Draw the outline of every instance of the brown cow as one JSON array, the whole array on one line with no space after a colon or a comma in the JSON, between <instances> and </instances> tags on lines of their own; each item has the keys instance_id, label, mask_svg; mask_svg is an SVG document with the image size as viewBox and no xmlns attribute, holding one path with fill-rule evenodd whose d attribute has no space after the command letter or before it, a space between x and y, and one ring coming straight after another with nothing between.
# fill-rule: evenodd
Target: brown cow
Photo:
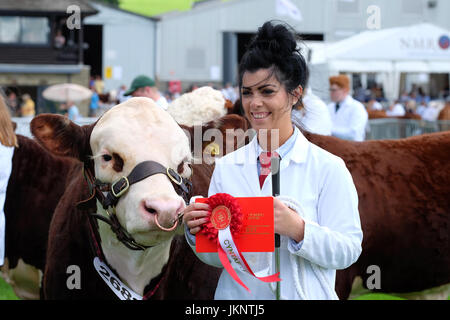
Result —
<instances>
[{"instance_id":1,"label":"brown cow","mask_svg":"<svg viewBox=\"0 0 450 320\"><path fill-rule=\"evenodd\" d=\"M417 114L409 112L407 113L403 116L393 116L395 117L389 116L387 115L385 110L367 110L369 119L391 118L396 119L410 119L421 120L421 116Z\"/></svg>"},{"instance_id":2,"label":"brown cow","mask_svg":"<svg viewBox=\"0 0 450 320\"><path fill-rule=\"evenodd\" d=\"M53 155L43 148L35 141L21 135L17 135L19 147L15 148L12 163L12 169L7 189L5 205L5 218L6 222L5 239L5 256L8 261L6 272L11 272L18 264L20 259L43 272L45 265L45 254L47 245L48 231L53 212L67 185L67 177L74 172L81 169L81 163L70 158L60 157ZM30 293L18 283L13 284L13 288L18 296L30 298Z\"/></svg>"},{"instance_id":3,"label":"brown cow","mask_svg":"<svg viewBox=\"0 0 450 320\"><path fill-rule=\"evenodd\" d=\"M342 158L352 174L358 193L361 222L364 233L363 250L359 260L349 268L337 271L336 290L341 299L348 299L355 276L361 276L365 284L372 271L368 271L369 266L379 266L381 273L381 292L404 292L419 291L449 283L450 279L449 239L450 187L450 132L423 135L406 139L377 141L353 142L342 140L334 137L324 136L303 132L309 141Z\"/></svg>"},{"instance_id":4,"label":"brown cow","mask_svg":"<svg viewBox=\"0 0 450 320\"><path fill-rule=\"evenodd\" d=\"M449 253L450 215L450 151L450 131L397 140L356 142L344 141L333 137L305 134L309 141L342 158L345 162L351 173L357 189L359 198L359 208L364 236L361 255L357 262L346 270L338 271L336 285L340 298L348 297L354 277L360 275L365 283L370 274L366 272L369 265L379 266L381 273L381 290L385 292L404 292L419 291L450 282L450 258Z\"/></svg>"},{"instance_id":5,"label":"brown cow","mask_svg":"<svg viewBox=\"0 0 450 320\"><path fill-rule=\"evenodd\" d=\"M441 110L438 116L438 120L450 120L450 101L447 101L444 108Z\"/></svg>"}]
</instances>

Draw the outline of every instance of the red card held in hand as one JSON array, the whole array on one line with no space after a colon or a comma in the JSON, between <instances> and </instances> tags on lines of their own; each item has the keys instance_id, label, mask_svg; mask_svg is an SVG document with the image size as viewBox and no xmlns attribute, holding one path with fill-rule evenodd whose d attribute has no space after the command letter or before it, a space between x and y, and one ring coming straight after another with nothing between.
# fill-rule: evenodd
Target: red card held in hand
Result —
<instances>
[{"instance_id":1,"label":"red card held in hand","mask_svg":"<svg viewBox=\"0 0 450 320\"><path fill-rule=\"evenodd\" d=\"M237 246L241 252L274 252L274 224L273 201L273 197L236 197L243 214L243 224L242 231L233 238ZM196 252L217 252L217 242L211 241L200 231L196 236ZM197 198L195 202L205 203L208 198Z\"/></svg>"}]
</instances>

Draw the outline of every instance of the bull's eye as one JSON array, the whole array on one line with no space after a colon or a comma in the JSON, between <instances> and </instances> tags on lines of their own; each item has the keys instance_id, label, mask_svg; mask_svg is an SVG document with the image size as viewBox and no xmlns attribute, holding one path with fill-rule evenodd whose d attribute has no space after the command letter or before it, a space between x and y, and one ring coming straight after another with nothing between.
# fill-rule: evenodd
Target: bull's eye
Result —
<instances>
[{"instance_id":1,"label":"bull's eye","mask_svg":"<svg viewBox=\"0 0 450 320\"><path fill-rule=\"evenodd\" d=\"M181 174L183 173L184 169L184 162L182 162L178 165L177 170L178 174L182 175Z\"/></svg>"},{"instance_id":2,"label":"bull's eye","mask_svg":"<svg viewBox=\"0 0 450 320\"><path fill-rule=\"evenodd\" d=\"M113 169L117 172L121 172L123 170L124 162L124 161L121 156L116 153L113 153L113 157L114 161Z\"/></svg>"},{"instance_id":3,"label":"bull's eye","mask_svg":"<svg viewBox=\"0 0 450 320\"><path fill-rule=\"evenodd\" d=\"M103 155L102 156L103 160L106 162L110 161L112 160L112 156L108 155L109 154L105 154Z\"/></svg>"}]
</instances>

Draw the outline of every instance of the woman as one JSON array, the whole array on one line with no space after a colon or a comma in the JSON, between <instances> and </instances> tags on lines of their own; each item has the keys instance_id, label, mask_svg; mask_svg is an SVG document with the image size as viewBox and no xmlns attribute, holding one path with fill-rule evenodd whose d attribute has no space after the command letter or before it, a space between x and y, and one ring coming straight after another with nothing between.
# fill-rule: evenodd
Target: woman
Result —
<instances>
[{"instance_id":1,"label":"woman","mask_svg":"<svg viewBox=\"0 0 450 320\"><path fill-rule=\"evenodd\" d=\"M266 22L259 30L239 64L239 86L242 104L246 117L257 134L249 144L217 160L209 189L209 196L219 193L227 193L236 197L271 196L271 176L259 181L258 174L262 171L259 156L264 151L276 151L280 156L281 197L274 198L274 222L275 232L281 235L280 258L281 297L285 299L338 299L334 289L336 269L343 269L354 263L361 253L362 234L358 210L358 199L351 175L341 159L308 142L299 129L291 124L291 111L302 103L302 94L308 78L308 69L304 59L297 49L295 36L284 26ZM237 271L240 278L249 288L251 292L247 291L231 278L227 272L222 272L215 294L215 299L275 299L274 284L265 283L244 272ZM207 220L209 205L193 203L185 209L184 220L186 227L186 238L195 252L195 235ZM274 259L272 253L243 253L253 271L260 276L274 274ZM222 267L217 254L205 253L195 253L206 264Z\"/></svg>"},{"instance_id":2,"label":"woman","mask_svg":"<svg viewBox=\"0 0 450 320\"><path fill-rule=\"evenodd\" d=\"M18 147L17 140L13 127L8 109L2 97L0 95L0 266L4 264L5 244L5 224L4 205L6 197L6 193L8 182L12 168L12 158L14 150L14 147Z\"/></svg>"}]
</instances>

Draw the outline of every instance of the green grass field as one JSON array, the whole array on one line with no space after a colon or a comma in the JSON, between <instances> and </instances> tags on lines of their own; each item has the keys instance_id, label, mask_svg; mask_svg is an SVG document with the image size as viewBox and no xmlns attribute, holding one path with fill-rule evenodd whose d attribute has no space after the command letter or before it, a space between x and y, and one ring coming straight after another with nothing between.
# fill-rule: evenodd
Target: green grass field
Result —
<instances>
[{"instance_id":1,"label":"green grass field","mask_svg":"<svg viewBox=\"0 0 450 320\"><path fill-rule=\"evenodd\" d=\"M367 290L360 288L354 288L351 295L350 299L355 300L407 300L406 298L382 293L371 293ZM0 277L0 300L18 300L11 287ZM448 285L441 289L448 292ZM450 300L450 294L447 298L447 300Z\"/></svg>"},{"instance_id":2,"label":"green grass field","mask_svg":"<svg viewBox=\"0 0 450 320\"><path fill-rule=\"evenodd\" d=\"M7 284L0 276L0 300L18 300L17 296L14 293L12 289L9 284Z\"/></svg>"},{"instance_id":3,"label":"green grass field","mask_svg":"<svg viewBox=\"0 0 450 320\"><path fill-rule=\"evenodd\" d=\"M137 13L142 15L151 16L156 15L175 10L185 11L190 9L193 2L200 1L198 0L135 0L120 0L119 6L121 9Z\"/></svg>"}]
</instances>

